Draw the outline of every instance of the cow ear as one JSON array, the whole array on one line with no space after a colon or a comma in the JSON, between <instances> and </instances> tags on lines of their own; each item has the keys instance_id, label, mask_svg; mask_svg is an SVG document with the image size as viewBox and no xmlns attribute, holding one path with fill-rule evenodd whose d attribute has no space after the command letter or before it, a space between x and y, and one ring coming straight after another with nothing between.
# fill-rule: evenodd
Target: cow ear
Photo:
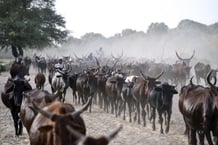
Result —
<instances>
[{"instance_id":1,"label":"cow ear","mask_svg":"<svg viewBox=\"0 0 218 145\"><path fill-rule=\"evenodd\" d=\"M53 126L51 125L44 125L46 126L42 126L37 129L41 132L47 132L52 130Z\"/></svg>"},{"instance_id":2,"label":"cow ear","mask_svg":"<svg viewBox=\"0 0 218 145\"><path fill-rule=\"evenodd\" d=\"M161 84L161 81L157 81L154 83L158 84Z\"/></svg>"},{"instance_id":3,"label":"cow ear","mask_svg":"<svg viewBox=\"0 0 218 145\"><path fill-rule=\"evenodd\" d=\"M170 91L174 94L178 94L178 91L174 89L173 89Z\"/></svg>"},{"instance_id":4,"label":"cow ear","mask_svg":"<svg viewBox=\"0 0 218 145\"><path fill-rule=\"evenodd\" d=\"M156 88L155 86L155 91L162 91L162 87L161 86L157 86Z\"/></svg>"}]
</instances>

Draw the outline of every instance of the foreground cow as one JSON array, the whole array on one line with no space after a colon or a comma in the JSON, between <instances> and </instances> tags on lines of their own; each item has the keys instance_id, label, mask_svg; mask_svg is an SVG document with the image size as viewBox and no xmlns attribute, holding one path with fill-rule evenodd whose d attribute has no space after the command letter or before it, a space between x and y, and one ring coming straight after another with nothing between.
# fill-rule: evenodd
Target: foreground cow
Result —
<instances>
[{"instance_id":1,"label":"foreground cow","mask_svg":"<svg viewBox=\"0 0 218 145\"><path fill-rule=\"evenodd\" d=\"M202 86L192 84L192 81L190 81L190 84L181 88L181 91L179 95L179 109L183 116L187 130L188 130L188 140L189 144L193 145L197 145L196 133L198 133L199 137L200 145L204 145L204 135L206 135L209 145L213 145L210 134L210 130L212 129L214 130L213 134L217 134L217 129L218 125L216 120L218 119L217 116L218 112L217 109L217 102L218 104L216 97L218 96L214 96L212 92L213 92L210 88L206 88ZM207 80L209 80L210 75L208 75Z\"/></svg>"},{"instance_id":2,"label":"foreground cow","mask_svg":"<svg viewBox=\"0 0 218 145\"><path fill-rule=\"evenodd\" d=\"M55 101L42 109L38 108L37 106L33 104L33 109L39 113L34 120L31 127L29 137L30 135L30 144L33 145L75 145L75 142L77 138L71 135L70 134L66 127L68 125L82 134L86 135L86 129L84 121L81 117L80 114L87 109L87 108L90 104L91 100L91 97L81 110L75 111L75 108L70 104L64 103L57 101Z\"/></svg>"},{"instance_id":3,"label":"foreground cow","mask_svg":"<svg viewBox=\"0 0 218 145\"><path fill-rule=\"evenodd\" d=\"M37 89L33 89L33 90L26 92L23 93L23 98L20 111L20 117L24 126L25 126L28 133L29 133L30 128L35 117L36 117L37 113L30 109L29 106L33 103L39 107L42 108L49 103L53 102L57 97L54 95L49 93L48 91L44 90Z\"/></svg>"},{"instance_id":4,"label":"foreground cow","mask_svg":"<svg viewBox=\"0 0 218 145\"><path fill-rule=\"evenodd\" d=\"M72 128L69 126L67 126L67 128L73 136L77 137L77 143L75 144L82 145L108 145L111 140L117 135L122 128L122 126L121 126L108 135L106 136L101 136L97 138L95 138L91 136L85 136Z\"/></svg>"},{"instance_id":5,"label":"foreground cow","mask_svg":"<svg viewBox=\"0 0 218 145\"><path fill-rule=\"evenodd\" d=\"M151 116L153 119L153 125L152 127L154 131L156 129L155 126L156 109L159 115L159 121L161 125L160 132L163 133L163 119L162 114L165 113L166 113L167 117L166 127L165 132L167 133L169 132L170 122L172 111L172 103L173 103L172 99L173 95L179 93L175 90L175 86L169 85L168 83L164 83L160 85L153 88L153 89L150 93L148 98L151 109Z\"/></svg>"}]
</instances>

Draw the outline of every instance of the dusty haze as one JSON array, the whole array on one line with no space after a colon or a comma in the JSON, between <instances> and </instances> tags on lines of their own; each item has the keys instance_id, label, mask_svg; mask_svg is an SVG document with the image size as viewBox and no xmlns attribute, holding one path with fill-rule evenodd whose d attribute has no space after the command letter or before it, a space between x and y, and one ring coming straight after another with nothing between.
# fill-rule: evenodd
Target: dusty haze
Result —
<instances>
[{"instance_id":1,"label":"dusty haze","mask_svg":"<svg viewBox=\"0 0 218 145\"><path fill-rule=\"evenodd\" d=\"M175 29L169 29L167 25L163 23L152 23L146 32L140 32L130 29L126 29L119 33L109 38L106 38L100 34L92 33L88 33L83 36L79 38L70 37L67 42L63 44L60 48L52 48L37 52L36 50L27 52L32 54L34 53L38 53L45 56L70 56L74 57L74 53L75 54L80 57L87 57L91 52L97 56L96 50L97 52L100 47L103 47L104 55L110 57L112 53L114 56L119 57L123 50L123 56L132 62L133 61L138 61L146 59L153 60L156 62L164 62L172 64L177 60L175 53L177 51L182 58L189 58L195 49L195 56L192 62L192 66L198 61L212 64L212 67L217 67L218 61L217 57L218 53L218 23L210 25L206 25L190 20L182 20Z\"/></svg>"}]
</instances>

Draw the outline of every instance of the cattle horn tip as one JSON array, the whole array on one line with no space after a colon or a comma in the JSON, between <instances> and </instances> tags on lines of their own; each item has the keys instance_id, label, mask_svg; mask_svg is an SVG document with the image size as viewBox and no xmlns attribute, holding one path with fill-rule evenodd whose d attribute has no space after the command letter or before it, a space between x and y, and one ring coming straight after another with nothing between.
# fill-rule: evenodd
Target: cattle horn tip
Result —
<instances>
[{"instance_id":1,"label":"cattle horn tip","mask_svg":"<svg viewBox=\"0 0 218 145\"><path fill-rule=\"evenodd\" d=\"M85 136L71 127L72 126L67 125L66 127L69 132L75 137L78 139L83 138Z\"/></svg>"},{"instance_id":2,"label":"cattle horn tip","mask_svg":"<svg viewBox=\"0 0 218 145\"><path fill-rule=\"evenodd\" d=\"M118 128L108 135L108 139L109 141L115 137L120 131L123 127L123 125L120 125Z\"/></svg>"},{"instance_id":3,"label":"cattle horn tip","mask_svg":"<svg viewBox=\"0 0 218 145\"><path fill-rule=\"evenodd\" d=\"M87 103L79 110L72 113L72 116L75 116L80 114L86 110L88 109L88 107L91 103L92 97L89 97Z\"/></svg>"}]
</instances>

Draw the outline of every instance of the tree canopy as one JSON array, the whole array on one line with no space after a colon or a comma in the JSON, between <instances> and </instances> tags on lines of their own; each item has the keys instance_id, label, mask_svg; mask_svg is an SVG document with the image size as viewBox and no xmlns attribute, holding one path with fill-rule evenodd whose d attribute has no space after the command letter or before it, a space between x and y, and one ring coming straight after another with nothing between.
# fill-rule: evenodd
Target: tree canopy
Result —
<instances>
[{"instance_id":1,"label":"tree canopy","mask_svg":"<svg viewBox=\"0 0 218 145\"><path fill-rule=\"evenodd\" d=\"M55 7L55 0L0 0L0 44L1 48L7 48L12 46L19 48L41 49L45 47L60 44L67 38L68 32L65 28L65 21L63 16L56 14Z\"/></svg>"}]
</instances>

